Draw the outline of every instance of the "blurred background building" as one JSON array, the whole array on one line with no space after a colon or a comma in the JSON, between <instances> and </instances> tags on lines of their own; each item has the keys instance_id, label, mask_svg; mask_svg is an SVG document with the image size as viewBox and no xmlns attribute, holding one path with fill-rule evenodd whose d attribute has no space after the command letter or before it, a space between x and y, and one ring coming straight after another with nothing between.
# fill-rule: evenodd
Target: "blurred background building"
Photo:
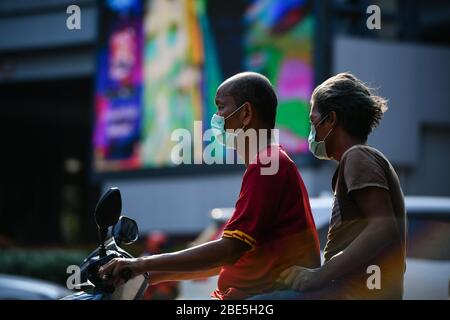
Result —
<instances>
[{"instance_id":1,"label":"blurred background building","mask_svg":"<svg viewBox=\"0 0 450 320\"><path fill-rule=\"evenodd\" d=\"M277 124L281 131L281 140L296 161L311 197L330 193L330 183L335 163L315 161L307 151L308 119L308 101L313 87L337 72L350 71L376 88L381 95L389 99L389 111L368 142L384 152L395 166L406 195L450 196L450 172L448 168L450 132L450 3L446 1L424 1L402 0L370 1L233 0L223 1L154 0L150 1L114 0L98 2L91 0L2 0L0 5L0 114L2 133L2 158L0 186L0 241L21 244L68 244L95 239L92 212L99 194L110 186L119 186L124 199L124 213L137 220L142 232L159 229L173 234L196 234L208 224L208 213L212 208L233 206L238 195L243 170L242 166L173 165L170 161L171 131L177 128L192 128L193 120L203 120L205 130L215 109L213 99L216 86L229 76L244 70L257 70L269 77L277 89L280 100ZM366 23L371 14L365 10L373 3L381 8L381 29L370 30ZM81 11L80 29L68 29L67 21L74 12L66 12L69 5L77 5ZM192 157L197 158L202 155L194 150Z\"/></svg>"}]
</instances>

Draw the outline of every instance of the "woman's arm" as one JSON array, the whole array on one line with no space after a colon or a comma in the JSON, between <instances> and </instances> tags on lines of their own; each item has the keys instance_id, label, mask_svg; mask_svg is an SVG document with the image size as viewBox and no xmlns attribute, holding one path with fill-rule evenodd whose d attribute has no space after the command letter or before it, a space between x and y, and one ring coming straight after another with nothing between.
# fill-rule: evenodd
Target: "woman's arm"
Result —
<instances>
[{"instance_id":1,"label":"woman's arm","mask_svg":"<svg viewBox=\"0 0 450 320\"><path fill-rule=\"evenodd\" d=\"M396 220L389 193L385 189L374 187L370 187L352 192L355 201L368 223L364 230L360 233L348 247L333 257L320 268L314 269L309 269L299 266L294 266L285 270L281 273L279 281L294 290L303 291L313 290L321 287L327 283L344 275L356 268L363 266L399 236L396 225Z\"/></svg>"}]
</instances>

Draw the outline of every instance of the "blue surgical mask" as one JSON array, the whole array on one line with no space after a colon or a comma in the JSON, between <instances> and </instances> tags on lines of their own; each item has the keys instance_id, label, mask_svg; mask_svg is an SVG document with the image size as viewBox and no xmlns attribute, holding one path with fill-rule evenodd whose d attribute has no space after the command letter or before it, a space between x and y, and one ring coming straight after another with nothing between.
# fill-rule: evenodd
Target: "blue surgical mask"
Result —
<instances>
[{"instance_id":1,"label":"blue surgical mask","mask_svg":"<svg viewBox=\"0 0 450 320\"><path fill-rule=\"evenodd\" d=\"M211 119L211 127L215 132L215 136L219 143L229 148L236 149L236 142L238 133L234 132L227 132L225 129L225 120L232 116L246 104L244 103L238 108L225 118L217 114L214 114ZM242 131L244 128L239 129Z\"/></svg>"},{"instance_id":2,"label":"blue surgical mask","mask_svg":"<svg viewBox=\"0 0 450 320\"><path fill-rule=\"evenodd\" d=\"M316 130L314 124L311 124L311 130L308 138L309 148L310 152L317 158L323 160L331 160L331 158L327 154L325 141L330 134L334 128L331 129L322 141L316 141ZM327 118L329 114L323 118L317 125L318 126Z\"/></svg>"}]
</instances>

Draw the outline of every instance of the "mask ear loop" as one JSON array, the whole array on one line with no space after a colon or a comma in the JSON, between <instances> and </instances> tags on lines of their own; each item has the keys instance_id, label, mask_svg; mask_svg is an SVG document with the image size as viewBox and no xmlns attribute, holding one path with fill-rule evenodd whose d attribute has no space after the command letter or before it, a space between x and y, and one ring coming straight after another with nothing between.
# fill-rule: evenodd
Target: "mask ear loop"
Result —
<instances>
[{"instance_id":1,"label":"mask ear loop","mask_svg":"<svg viewBox=\"0 0 450 320\"><path fill-rule=\"evenodd\" d=\"M325 142L325 141L334 129L334 127L330 129L330 130L322 141ZM329 113L316 125L318 126L331 114ZM317 133L317 128L316 131Z\"/></svg>"},{"instance_id":2,"label":"mask ear loop","mask_svg":"<svg viewBox=\"0 0 450 320\"><path fill-rule=\"evenodd\" d=\"M225 118L223 119L226 120L232 116L244 106L247 102L246 102L244 103L240 106L240 107L235 110L229 115Z\"/></svg>"},{"instance_id":3,"label":"mask ear loop","mask_svg":"<svg viewBox=\"0 0 450 320\"><path fill-rule=\"evenodd\" d=\"M329 112L324 118L322 118L316 126L319 126L322 122L326 120L330 114Z\"/></svg>"},{"instance_id":4,"label":"mask ear loop","mask_svg":"<svg viewBox=\"0 0 450 320\"><path fill-rule=\"evenodd\" d=\"M225 119L225 120L232 116L234 114L242 108L247 102L244 103L238 108L234 111L228 116ZM243 125L243 127L239 129L243 131L241 132L245 132L246 128L246 125Z\"/></svg>"},{"instance_id":5,"label":"mask ear loop","mask_svg":"<svg viewBox=\"0 0 450 320\"><path fill-rule=\"evenodd\" d=\"M331 128L327 135L325 137L322 141L325 141L334 129L334 128L335 127Z\"/></svg>"}]
</instances>

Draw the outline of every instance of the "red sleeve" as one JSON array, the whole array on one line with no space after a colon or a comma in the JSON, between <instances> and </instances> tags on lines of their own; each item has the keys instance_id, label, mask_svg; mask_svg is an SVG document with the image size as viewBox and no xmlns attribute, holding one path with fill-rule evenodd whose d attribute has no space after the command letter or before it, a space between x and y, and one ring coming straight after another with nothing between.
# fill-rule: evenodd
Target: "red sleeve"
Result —
<instances>
[{"instance_id":1,"label":"red sleeve","mask_svg":"<svg viewBox=\"0 0 450 320\"><path fill-rule=\"evenodd\" d=\"M283 186L281 169L276 175L261 175L260 165L250 165L244 175L240 195L235 207L234 213L224 229L223 237L234 238L238 239L250 245L253 249L256 244L261 241L266 231L272 224L273 219L276 215L279 204L280 192Z\"/></svg>"}]
</instances>

